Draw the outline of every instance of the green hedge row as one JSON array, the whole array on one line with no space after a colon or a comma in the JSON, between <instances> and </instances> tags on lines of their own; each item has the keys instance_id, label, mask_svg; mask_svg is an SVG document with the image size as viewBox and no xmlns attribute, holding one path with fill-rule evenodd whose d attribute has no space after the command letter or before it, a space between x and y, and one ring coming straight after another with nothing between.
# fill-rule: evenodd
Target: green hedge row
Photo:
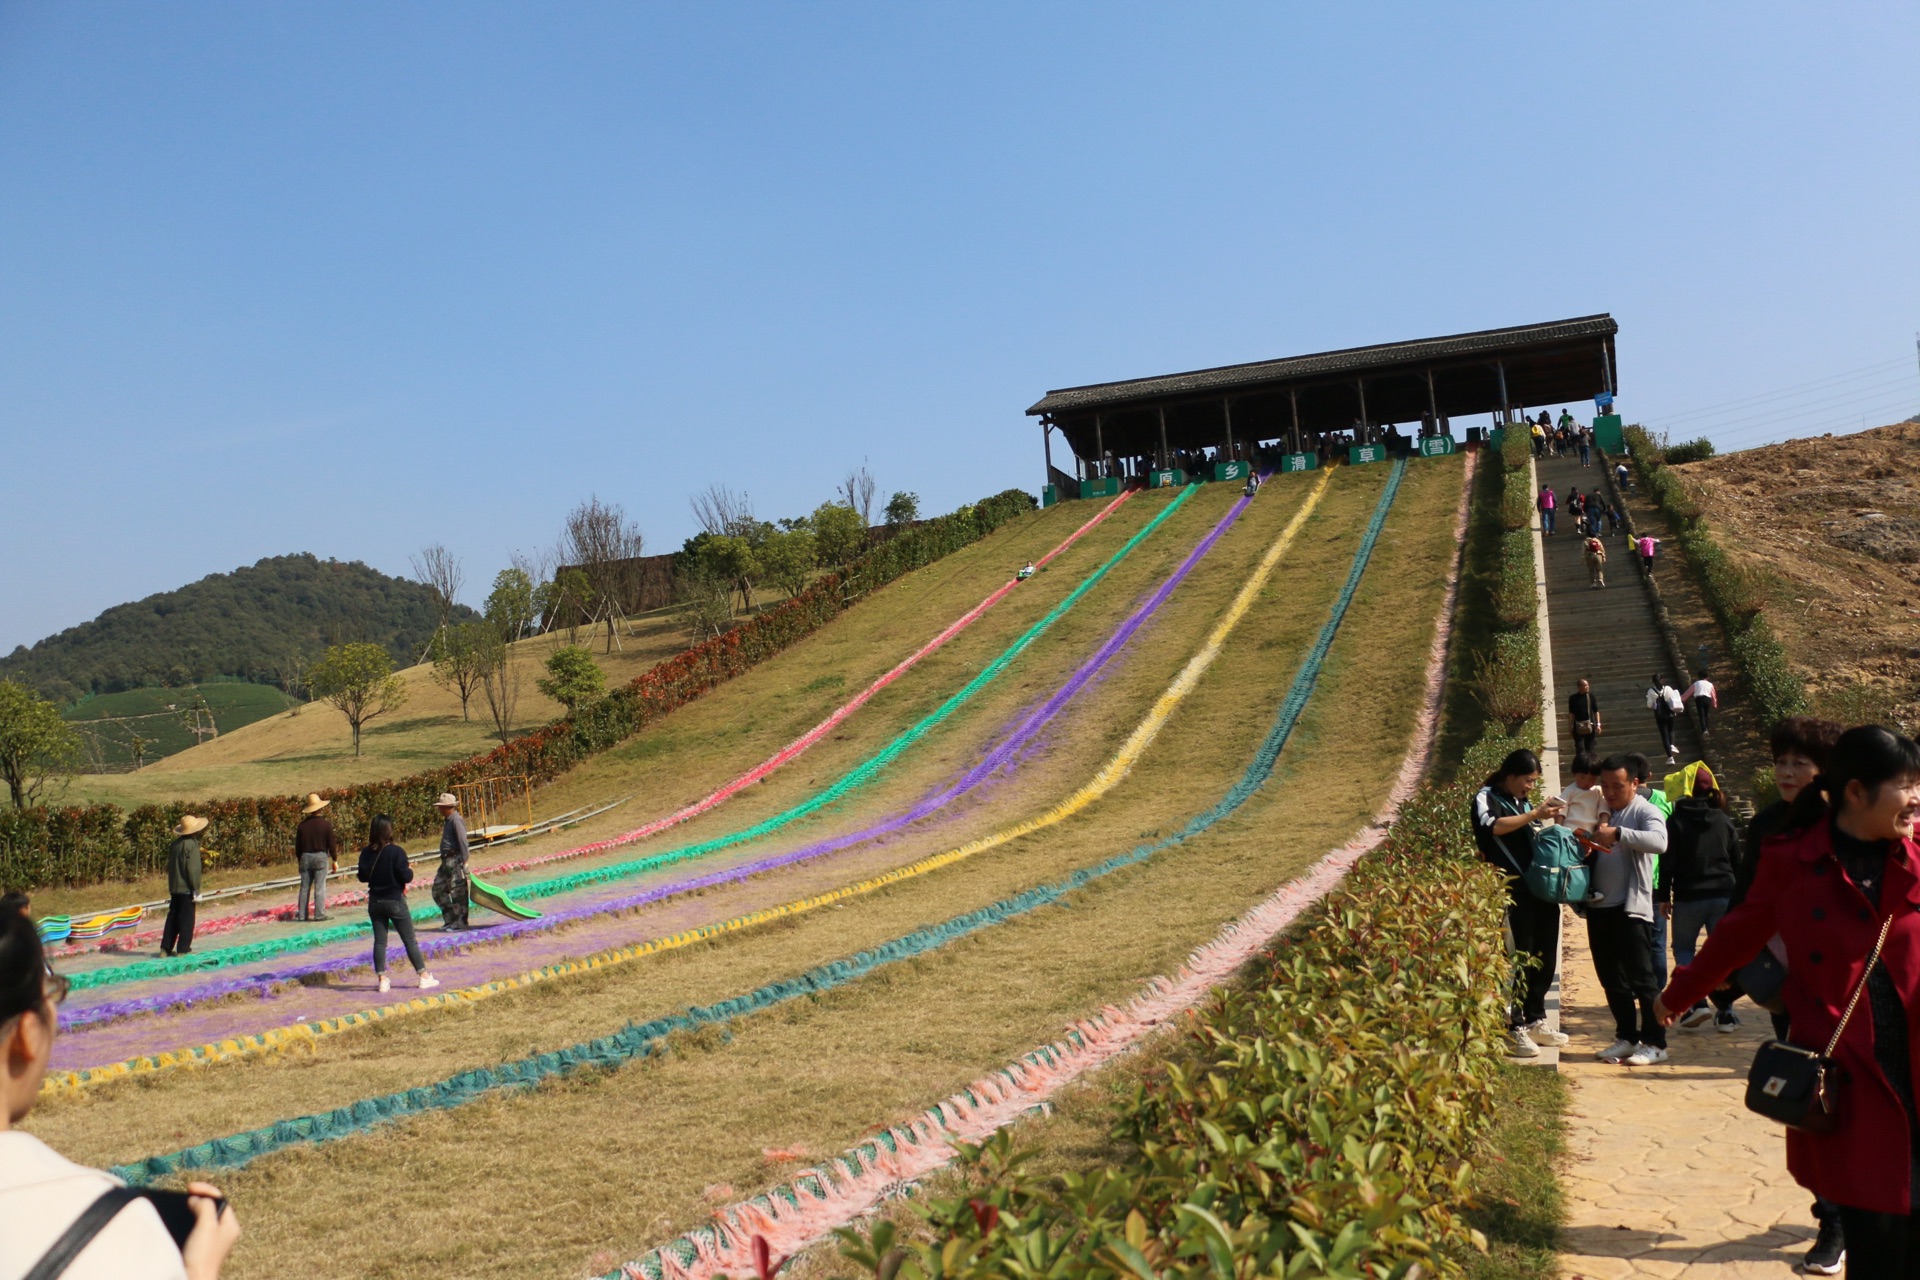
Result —
<instances>
[{"instance_id":1,"label":"green hedge row","mask_svg":"<svg viewBox=\"0 0 1920 1280\"><path fill-rule=\"evenodd\" d=\"M1805 714L1809 703L1804 684L1791 668L1785 651L1765 618L1766 594L1747 572L1733 562L1713 536L1700 507L1679 476L1666 465L1673 450L1664 450L1637 424L1625 428L1626 445L1644 491L1664 515L1728 641L1731 654L1763 729L1789 716Z\"/></svg>"},{"instance_id":2,"label":"green hedge row","mask_svg":"<svg viewBox=\"0 0 1920 1280\"><path fill-rule=\"evenodd\" d=\"M1118 1152L1098 1172L1047 1179L1028 1172L1006 1133L964 1155L965 1191L915 1206L927 1229L901 1235L891 1223L840 1233L842 1254L883 1280L985 1280L990 1277L1110 1280L1168 1277L1395 1277L1460 1274L1463 1258L1486 1243L1465 1219L1472 1159L1492 1121L1496 1070L1503 1057L1509 960L1503 941L1505 881L1477 859L1465 817L1473 787L1516 741L1489 737L1469 752L1459 783L1425 788L1405 806L1382 848L1360 861L1343 885L1257 961L1250 981L1215 998L1194 1022L1169 1063L1153 1070L1120 1112L1112 1133Z\"/></svg>"},{"instance_id":3,"label":"green hedge row","mask_svg":"<svg viewBox=\"0 0 1920 1280\"><path fill-rule=\"evenodd\" d=\"M1530 439L1524 429L1510 428L1502 433L1498 449L1502 465L1482 468L1477 483L1496 487L1486 498L1499 504L1505 529L1501 539L1499 573L1493 589L1492 620L1498 632L1488 651L1474 655L1474 692L1489 717L1510 732L1541 711L1541 675L1538 649L1536 563L1531 525L1535 501L1529 477Z\"/></svg>"},{"instance_id":4,"label":"green hedge row","mask_svg":"<svg viewBox=\"0 0 1920 1280\"><path fill-rule=\"evenodd\" d=\"M431 801L453 785L493 776L527 775L539 786L635 734L649 724L810 635L858 600L902 576L970 544L1038 504L1021 490L1009 490L894 536L861 556L840 572L824 576L797 596L709 641L689 648L565 718L486 753L410 777L351 786L327 792L335 822L353 840L379 812L395 816L405 838L438 829ZM211 819L206 845L221 852L221 866L257 866L290 861L302 798L270 796L142 806L126 812L110 804L0 812L0 884L12 888L87 884L152 874L163 867L171 830L188 811Z\"/></svg>"}]
</instances>

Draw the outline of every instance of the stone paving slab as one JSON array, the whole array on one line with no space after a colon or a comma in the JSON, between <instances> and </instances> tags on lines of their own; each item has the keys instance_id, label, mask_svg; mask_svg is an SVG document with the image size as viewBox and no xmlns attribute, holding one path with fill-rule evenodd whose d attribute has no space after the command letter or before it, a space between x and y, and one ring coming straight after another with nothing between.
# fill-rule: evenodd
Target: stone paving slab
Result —
<instances>
[{"instance_id":1,"label":"stone paving slab","mask_svg":"<svg viewBox=\"0 0 1920 1280\"><path fill-rule=\"evenodd\" d=\"M1568 912L1563 919L1561 1027L1572 1037L1558 1063L1573 1092L1568 1120L1569 1163L1562 1173L1569 1209L1561 1262L1563 1275L1603 1280L1647 1277L1662 1280L1786 1280L1813 1239L1812 1199L1786 1172L1784 1130L1744 1110L1743 1100L1746 1070L1759 1043L1772 1033L1766 1013L1743 1001L1736 1008L1744 1024L1733 1033L1672 1028L1669 1064L1633 1069L1599 1063L1592 1055L1612 1042L1612 1021L1591 965L1583 922Z\"/></svg>"}]
</instances>

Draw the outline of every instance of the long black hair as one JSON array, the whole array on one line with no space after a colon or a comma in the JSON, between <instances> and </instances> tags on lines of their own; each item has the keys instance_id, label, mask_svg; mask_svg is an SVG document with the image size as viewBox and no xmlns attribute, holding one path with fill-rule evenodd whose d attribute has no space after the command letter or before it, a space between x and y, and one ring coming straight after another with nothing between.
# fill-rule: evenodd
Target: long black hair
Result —
<instances>
[{"instance_id":1,"label":"long black hair","mask_svg":"<svg viewBox=\"0 0 1920 1280\"><path fill-rule=\"evenodd\" d=\"M0 1025L26 1011L41 1009L46 996L46 967L45 950L29 912L29 899L22 893L8 893L0 897Z\"/></svg>"},{"instance_id":2,"label":"long black hair","mask_svg":"<svg viewBox=\"0 0 1920 1280\"><path fill-rule=\"evenodd\" d=\"M1507 779L1514 776L1530 776L1541 772L1541 764L1536 754L1529 749L1522 748L1511 751L1497 769L1482 783L1483 787L1497 787Z\"/></svg>"},{"instance_id":3,"label":"long black hair","mask_svg":"<svg viewBox=\"0 0 1920 1280\"><path fill-rule=\"evenodd\" d=\"M381 814L373 818L370 828L369 847L375 850L382 849L393 842L394 836L393 820L389 815Z\"/></svg>"},{"instance_id":4,"label":"long black hair","mask_svg":"<svg viewBox=\"0 0 1920 1280\"><path fill-rule=\"evenodd\" d=\"M1920 776L1920 744L1880 726L1864 725L1848 729L1835 742L1815 779L1795 798L1787 825L1799 829L1809 828L1842 807L1848 783L1858 781L1872 795L1888 782Z\"/></svg>"}]
</instances>

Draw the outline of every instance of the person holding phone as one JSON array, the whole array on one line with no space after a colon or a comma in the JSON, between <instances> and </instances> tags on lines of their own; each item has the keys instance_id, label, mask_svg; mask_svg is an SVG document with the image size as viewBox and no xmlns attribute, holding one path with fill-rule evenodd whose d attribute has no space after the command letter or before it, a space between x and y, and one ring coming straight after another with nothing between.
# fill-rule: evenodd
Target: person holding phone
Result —
<instances>
[{"instance_id":1,"label":"person holding phone","mask_svg":"<svg viewBox=\"0 0 1920 1280\"><path fill-rule=\"evenodd\" d=\"M0 1275L26 1275L48 1257L65 1258L65 1267L50 1272L67 1280L215 1280L241 1233L236 1216L216 1187L192 1182L185 1192L130 1192L113 1176L69 1162L35 1137L16 1129L32 1108L49 1065L57 1029L57 1006L66 994L67 982L51 971L23 894L0 896Z\"/></svg>"},{"instance_id":2,"label":"person holding phone","mask_svg":"<svg viewBox=\"0 0 1920 1280\"><path fill-rule=\"evenodd\" d=\"M1508 923L1514 952L1530 961L1516 973L1516 989L1510 1013L1511 1054L1516 1057L1537 1057L1540 1044L1565 1045L1568 1037L1553 1028L1546 1016L1545 998L1556 974L1560 923L1560 905L1536 898L1523 880L1525 870L1532 863L1534 824L1557 822L1565 807L1558 795L1532 806L1531 793L1542 771L1536 754L1523 748L1510 753L1495 772L1487 778L1473 800L1471 822L1480 856L1509 877Z\"/></svg>"}]
</instances>

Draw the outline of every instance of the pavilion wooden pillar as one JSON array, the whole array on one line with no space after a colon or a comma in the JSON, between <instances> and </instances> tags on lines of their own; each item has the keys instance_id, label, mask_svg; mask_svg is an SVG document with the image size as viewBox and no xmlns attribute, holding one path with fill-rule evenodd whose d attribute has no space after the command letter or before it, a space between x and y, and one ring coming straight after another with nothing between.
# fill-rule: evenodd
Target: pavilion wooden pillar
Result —
<instances>
[{"instance_id":1,"label":"pavilion wooden pillar","mask_svg":"<svg viewBox=\"0 0 1920 1280\"><path fill-rule=\"evenodd\" d=\"M1289 397L1292 419L1292 452L1297 453L1302 452L1302 440L1297 400L1297 388L1289 386Z\"/></svg>"},{"instance_id":2,"label":"pavilion wooden pillar","mask_svg":"<svg viewBox=\"0 0 1920 1280\"><path fill-rule=\"evenodd\" d=\"M1511 404L1504 372L1504 363L1496 359L1495 366L1498 381L1499 403L1498 420L1503 423L1511 422Z\"/></svg>"},{"instance_id":3,"label":"pavilion wooden pillar","mask_svg":"<svg viewBox=\"0 0 1920 1280\"><path fill-rule=\"evenodd\" d=\"M1231 398L1223 398L1223 409L1225 436L1225 447L1222 460L1232 461L1234 457L1234 448L1231 418Z\"/></svg>"},{"instance_id":4,"label":"pavilion wooden pillar","mask_svg":"<svg viewBox=\"0 0 1920 1280\"><path fill-rule=\"evenodd\" d=\"M1367 444L1371 442L1370 436L1371 426L1366 405L1363 378L1356 378L1356 385L1358 393L1359 415L1360 428L1359 437L1352 443L1359 444Z\"/></svg>"},{"instance_id":5,"label":"pavilion wooden pillar","mask_svg":"<svg viewBox=\"0 0 1920 1280\"><path fill-rule=\"evenodd\" d=\"M1102 427L1102 414L1095 412L1096 443L1095 476L1099 478L1105 478L1105 455Z\"/></svg>"},{"instance_id":6,"label":"pavilion wooden pillar","mask_svg":"<svg viewBox=\"0 0 1920 1280\"><path fill-rule=\"evenodd\" d=\"M1046 468L1043 484L1052 484L1052 476L1054 469L1051 458L1050 439L1052 427L1051 423L1043 419L1043 450Z\"/></svg>"},{"instance_id":7,"label":"pavilion wooden pillar","mask_svg":"<svg viewBox=\"0 0 1920 1280\"><path fill-rule=\"evenodd\" d=\"M1166 415L1164 405L1158 409L1159 443L1159 467L1163 470L1170 469L1170 457L1168 447L1166 429Z\"/></svg>"},{"instance_id":8,"label":"pavilion wooden pillar","mask_svg":"<svg viewBox=\"0 0 1920 1280\"><path fill-rule=\"evenodd\" d=\"M1426 371L1426 379L1429 392L1430 410L1430 431L1436 435L1440 434L1440 418L1437 408L1437 394L1435 388L1435 380L1431 366Z\"/></svg>"},{"instance_id":9,"label":"pavilion wooden pillar","mask_svg":"<svg viewBox=\"0 0 1920 1280\"><path fill-rule=\"evenodd\" d=\"M1611 365L1604 340L1600 345L1599 351L1603 378L1603 386L1606 392L1611 398L1615 393Z\"/></svg>"}]
</instances>

